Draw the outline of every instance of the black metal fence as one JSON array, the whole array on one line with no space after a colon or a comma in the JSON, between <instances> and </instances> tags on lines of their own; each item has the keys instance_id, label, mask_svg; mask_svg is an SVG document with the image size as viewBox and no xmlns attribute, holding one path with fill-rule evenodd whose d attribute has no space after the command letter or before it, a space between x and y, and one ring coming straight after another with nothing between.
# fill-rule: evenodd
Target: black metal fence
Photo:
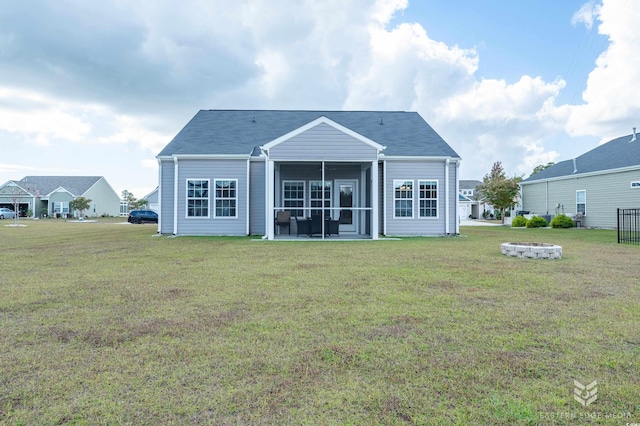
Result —
<instances>
[{"instance_id":1,"label":"black metal fence","mask_svg":"<svg viewBox=\"0 0 640 426\"><path fill-rule=\"evenodd\" d=\"M618 208L617 210L618 214L617 219L618 243L635 244L640 244L640 208L628 209L622 209Z\"/></svg>"}]
</instances>

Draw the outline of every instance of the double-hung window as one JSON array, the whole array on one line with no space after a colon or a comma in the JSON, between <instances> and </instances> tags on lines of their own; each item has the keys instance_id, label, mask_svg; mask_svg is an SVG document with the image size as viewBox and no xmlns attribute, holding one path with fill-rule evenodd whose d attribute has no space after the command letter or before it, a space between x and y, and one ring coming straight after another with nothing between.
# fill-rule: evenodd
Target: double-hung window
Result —
<instances>
[{"instance_id":1,"label":"double-hung window","mask_svg":"<svg viewBox=\"0 0 640 426\"><path fill-rule=\"evenodd\" d=\"M209 218L209 185L210 181L207 179L187 179L187 218Z\"/></svg>"},{"instance_id":2,"label":"double-hung window","mask_svg":"<svg viewBox=\"0 0 640 426\"><path fill-rule=\"evenodd\" d=\"M586 190L577 190L576 193L576 211L577 213L581 213L586 216Z\"/></svg>"},{"instance_id":3,"label":"double-hung window","mask_svg":"<svg viewBox=\"0 0 640 426\"><path fill-rule=\"evenodd\" d=\"M413 218L413 186L414 182L411 180L394 180L394 218Z\"/></svg>"},{"instance_id":4,"label":"double-hung window","mask_svg":"<svg viewBox=\"0 0 640 426\"><path fill-rule=\"evenodd\" d=\"M237 180L233 179L215 179L215 217L226 217L233 218L237 217Z\"/></svg>"},{"instance_id":5,"label":"double-hung window","mask_svg":"<svg viewBox=\"0 0 640 426\"><path fill-rule=\"evenodd\" d=\"M283 181L283 207L290 212L292 217L304 217L305 215L304 211L305 187L305 181Z\"/></svg>"},{"instance_id":6,"label":"double-hung window","mask_svg":"<svg viewBox=\"0 0 640 426\"><path fill-rule=\"evenodd\" d=\"M70 212L69 207L69 202L55 202L53 203L54 207L54 213L62 214L64 215L69 213Z\"/></svg>"},{"instance_id":7,"label":"double-hung window","mask_svg":"<svg viewBox=\"0 0 640 426\"><path fill-rule=\"evenodd\" d=\"M327 210L324 211L324 216L326 217L331 215L331 187L332 189L331 181L324 181L324 190L323 188L322 181L310 181L310 207L314 208L322 208L323 204L323 195L324 197L324 206ZM322 210L318 209L311 210L311 215L322 215Z\"/></svg>"},{"instance_id":8,"label":"double-hung window","mask_svg":"<svg viewBox=\"0 0 640 426\"><path fill-rule=\"evenodd\" d=\"M436 219L438 210L437 191L438 182L435 180L431 180L427 181L419 181L419 217L432 217Z\"/></svg>"}]
</instances>

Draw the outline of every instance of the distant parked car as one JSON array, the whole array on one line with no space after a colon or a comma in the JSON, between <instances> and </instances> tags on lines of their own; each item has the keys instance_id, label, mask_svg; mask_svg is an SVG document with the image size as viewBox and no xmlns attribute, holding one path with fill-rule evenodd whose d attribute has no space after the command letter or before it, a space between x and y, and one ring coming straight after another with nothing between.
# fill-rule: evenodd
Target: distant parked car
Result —
<instances>
[{"instance_id":1,"label":"distant parked car","mask_svg":"<svg viewBox=\"0 0 640 426\"><path fill-rule=\"evenodd\" d=\"M14 211L7 208L0 208L0 219L2 219L15 218L16 215Z\"/></svg>"},{"instance_id":2,"label":"distant parked car","mask_svg":"<svg viewBox=\"0 0 640 426\"><path fill-rule=\"evenodd\" d=\"M128 222L140 224L144 222L153 222L158 223L158 215L155 211L151 210L133 210L129 212L128 218Z\"/></svg>"}]
</instances>

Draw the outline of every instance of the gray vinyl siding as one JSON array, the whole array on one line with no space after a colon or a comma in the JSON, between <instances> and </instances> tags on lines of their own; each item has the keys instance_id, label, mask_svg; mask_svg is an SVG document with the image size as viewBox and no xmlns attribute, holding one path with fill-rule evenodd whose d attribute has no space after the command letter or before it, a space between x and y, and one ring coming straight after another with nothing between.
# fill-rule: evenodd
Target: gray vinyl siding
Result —
<instances>
[{"instance_id":1,"label":"gray vinyl siding","mask_svg":"<svg viewBox=\"0 0 640 426\"><path fill-rule=\"evenodd\" d=\"M173 228L174 224L174 164L172 160L167 161L163 160L160 165L161 169L160 194L160 210L159 214L160 218L160 233L165 234L170 234L174 232Z\"/></svg>"},{"instance_id":2,"label":"gray vinyl siding","mask_svg":"<svg viewBox=\"0 0 640 426\"><path fill-rule=\"evenodd\" d=\"M387 226L387 235L407 236L414 235L442 235L446 234L445 225L445 204L447 197L450 203L449 208L450 218L455 214L457 201L455 191L455 169L452 176L450 173L449 190L449 195L445 195L445 161L397 161L387 160L386 170L387 174L384 178L387 204L384 210ZM419 180L438 180L438 218L419 218L419 191L418 184ZM413 180L413 218L394 218L395 203L394 198L394 180ZM450 232L455 233L455 222L450 220ZM450 169L455 167L455 163L450 163Z\"/></svg>"},{"instance_id":3,"label":"gray vinyl siding","mask_svg":"<svg viewBox=\"0 0 640 426\"><path fill-rule=\"evenodd\" d=\"M563 205L565 214L573 216L576 212L576 190L586 190L586 214L583 226L603 228L616 228L617 224L616 208L640 208L640 188L631 189L630 181L640 181L640 170L588 176L576 176L568 179L548 181L548 193L546 188L547 182L522 185L523 203L523 210L529 210L533 214L545 214L547 202L549 214L554 215L556 203Z\"/></svg>"},{"instance_id":4,"label":"gray vinyl siding","mask_svg":"<svg viewBox=\"0 0 640 426\"><path fill-rule=\"evenodd\" d=\"M373 147L342 132L326 124L322 123L277 145L270 149L270 159L275 161L288 160L341 161L347 160L362 161L374 161L377 157L377 150Z\"/></svg>"},{"instance_id":5,"label":"gray vinyl siding","mask_svg":"<svg viewBox=\"0 0 640 426\"><path fill-rule=\"evenodd\" d=\"M246 207L247 203L247 160L187 160L183 159L178 161L178 209L177 213L178 221L177 235L246 235L247 217ZM209 192L209 218L186 218L186 191L188 179L210 179ZM215 179L232 179L237 180L236 195L236 203L237 217L231 218L214 218L215 206Z\"/></svg>"},{"instance_id":6,"label":"gray vinyl siding","mask_svg":"<svg viewBox=\"0 0 640 426\"><path fill-rule=\"evenodd\" d=\"M522 210L529 211L533 214L540 215L548 213L546 209L550 208L553 213L553 206L547 206L546 196L547 190L547 182L539 182L541 183L522 185L521 198Z\"/></svg>"},{"instance_id":7,"label":"gray vinyl siding","mask_svg":"<svg viewBox=\"0 0 640 426\"><path fill-rule=\"evenodd\" d=\"M266 201L265 192L265 161L250 161L250 202L249 206L250 212L250 235L262 235L266 234L265 221L265 205Z\"/></svg>"},{"instance_id":8,"label":"gray vinyl siding","mask_svg":"<svg viewBox=\"0 0 640 426\"><path fill-rule=\"evenodd\" d=\"M82 196L91 200L89 209L85 211L85 215L93 217L105 215L112 216L119 216L120 210L120 198L104 178L101 178L89 189ZM94 204L97 210L94 213Z\"/></svg>"}]
</instances>

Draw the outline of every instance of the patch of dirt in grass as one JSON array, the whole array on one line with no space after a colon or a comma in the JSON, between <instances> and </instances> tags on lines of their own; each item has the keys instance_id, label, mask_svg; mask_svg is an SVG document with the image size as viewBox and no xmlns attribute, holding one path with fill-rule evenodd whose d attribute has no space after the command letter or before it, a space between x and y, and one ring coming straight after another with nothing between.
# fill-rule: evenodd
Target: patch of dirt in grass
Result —
<instances>
[{"instance_id":1,"label":"patch of dirt in grass","mask_svg":"<svg viewBox=\"0 0 640 426\"><path fill-rule=\"evenodd\" d=\"M315 269L320 268L326 267L328 265L321 263L301 263L296 265L296 269L305 270Z\"/></svg>"},{"instance_id":2,"label":"patch of dirt in grass","mask_svg":"<svg viewBox=\"0 0 640 426\"><path fill-rule=\"evenodd\" d=\"M242 319L246 316L246 309L242 307L237 307L229 310L218 312L212 315L207 316L202 322L210 325L217 326L226 326L234 323Z\"/></svg>"},{"instance_id":3,"label":"patch of dirt in grass","mask_svg":"<svg viewBox=\"0 0 640 426\"><path fill-rule=\"evenodd\" d=\"M504 370L510 371L515 377L530 378L539 378L543 377L543 372L540 371L539 362L530 358L527 354L520 352L508 351L497 352L496 357L497 361L502 365Z\"/></svg>"},{"instance_id":4,"label":"patch of dirt in grass","mask_svg":"<svg viewBox=\"0 0 640 426\"><path fill-rule=\"evenodd\" d=\"M366 333L366 338L372 340L403 339L407 337L411 334L415 332L414 328L402 325L394 324L395 325L380 326L372 329Z\"/></svg>"},{"instance_id":5,"label":"patch of dirt in grass","mask_svg":"<svg viewBox=\"0 0 640 426\"><path fill-rule=\"evenodd\" d=\"M395 322L405 324L418 324L423 322L424 320L421 318L409 315L398 315L400 316L396 316L392 317L392 321Z\"/></svg>"}]
</instances>

